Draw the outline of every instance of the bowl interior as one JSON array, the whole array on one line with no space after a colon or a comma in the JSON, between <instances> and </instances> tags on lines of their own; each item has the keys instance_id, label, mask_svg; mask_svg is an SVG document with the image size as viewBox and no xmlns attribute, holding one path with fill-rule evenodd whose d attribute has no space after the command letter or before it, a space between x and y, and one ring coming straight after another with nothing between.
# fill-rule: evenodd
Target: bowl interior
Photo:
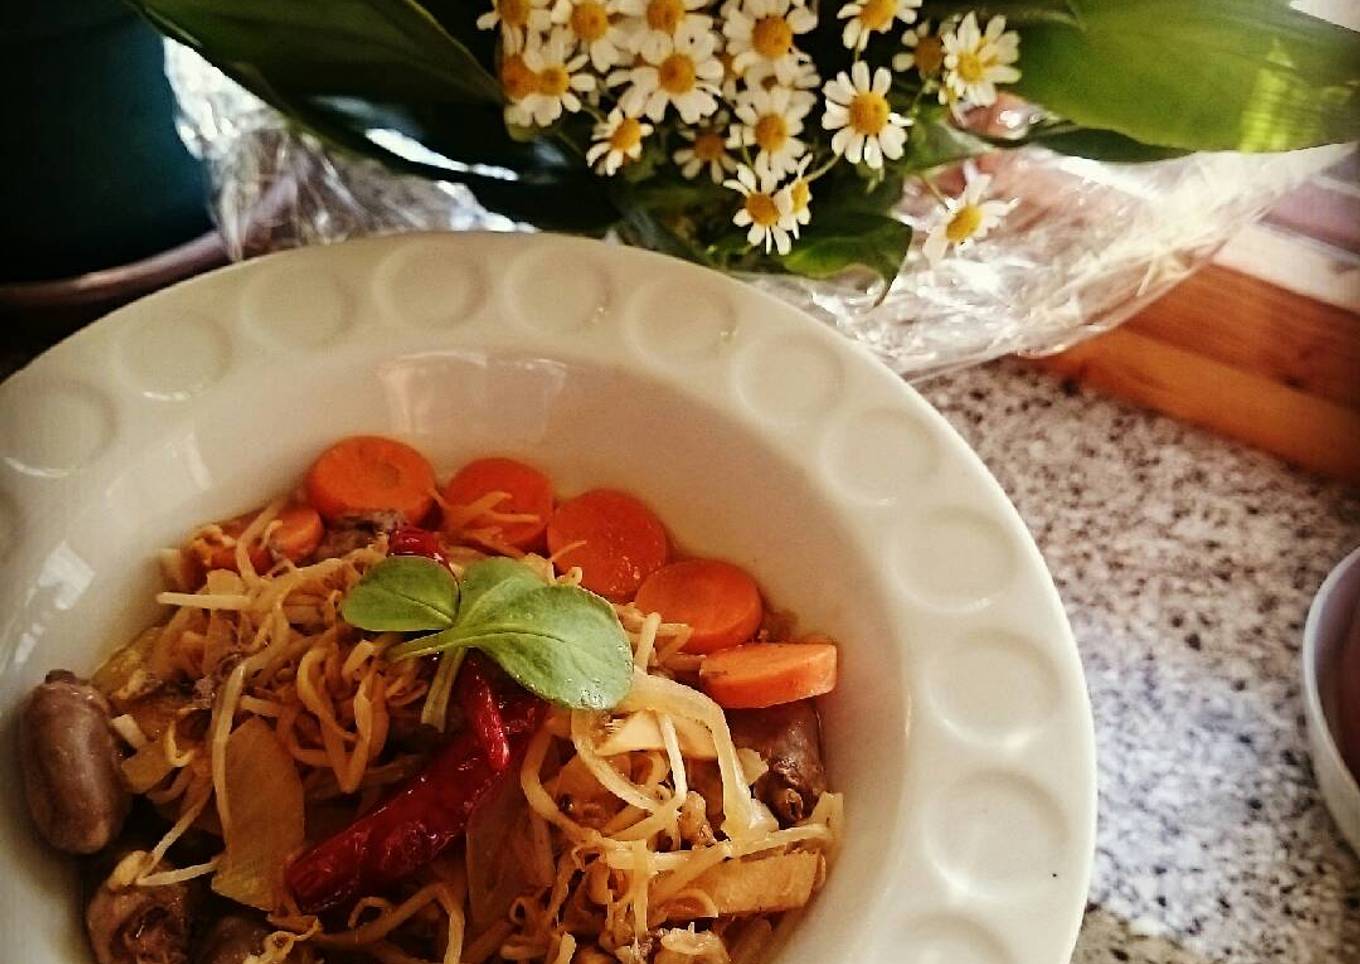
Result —
<instances>
[{"instance_id":1,"label":"bowl interior","mask_svg":"<svg viewBox=\"0 0 1360 964\"><path fill-rule=\"evenodd\" d=\"M548 470L562 495L600 484L625 488L652 504L684 551L728 558L750 569L772 603L842 642L842 683L823 703L824 743L833 786L847 792L847 835L835 868L780 959L784 961L985 964L1059 964L1070 952L1088 881L1094 821L1091 722L1075 648L1039 555L995 483L944 422L899 381L829 331L733 282L654 256L559 238L401 238L310 250L218 272L133 305L83 332L0 389L0 590L0 717L6 773L15 774L15 716L23 694L54 666L84 671L156 617L154 550L178 543L196 524L242 512L294 483L320 448L346 433L373 432L403 437L426 453L443 475L473 455L517 455ZM0 924L23 961L82 960L73 869L35 843L14 778L3 798ZM416 296L390 283L415 269L427 264ZM434 325L451 305L459 305L457 326Z\"/></svg>"},{"instance_id":2,"label":"bowl interior","mask_svg":"<svg viewBox=\"0 0 1360 964\"><path fill-rule=\"evenodd\" d=\"M1321 586L1310 609L1304 632L1303 662L1305 687L1304 697L1315 770L1323 796L1339 827L1354 849L1360 852L1360 777L1349 769L1343 757L1340 723L1340 667L1343 650L1347 645L1360 645L1360 549L1356 549L1336 567Z\"/></svg>"}]
</instances>

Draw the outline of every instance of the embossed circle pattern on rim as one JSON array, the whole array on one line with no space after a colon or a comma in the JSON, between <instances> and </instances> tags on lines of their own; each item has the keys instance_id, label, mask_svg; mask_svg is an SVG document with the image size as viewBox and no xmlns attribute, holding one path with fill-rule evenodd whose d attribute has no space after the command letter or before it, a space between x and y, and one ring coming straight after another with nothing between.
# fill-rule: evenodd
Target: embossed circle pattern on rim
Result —
<instances>
[{"instance_id":1,"label":"embossed circle pattern on rim","mask_svg":"<svg viewBox=\"0 0 1360 964\"><path fill-rule=\"evenodd\" d=\"M61 478L84 469L96 460L114 440L116 425L113 403L103 390L88 383L70 380L31 384L26 381L21 390L8 392L0 406L0 457L14 470L32 477Z\"/></svg>"},{"instance_id":2,"label":"embossed circle pattern on rim","mask_svg":"<svg viewBox=\"0 0 1360 964\"><path fill-rule=\"evenodd\" d=\"M1027 742L1053 716L1060 701L1061 685L1052 659L1038 643L1005 629L978 629L948 642L925 664L920 689L945 722L974 739L1012 746Z\"/></svg>"},{"instance_id":3,"label":"embossed circle pattern on rim","mask_svg":"<svg viewBox=\"0 0 1360 964\"><path fill-rule=\"evenodd\" d=\"M420 327L446 327L466 322L484 303L489 284L482 266L473 259L450 260L438 244L414 244L395 250L376 267L374 283L375 296L380 306L402 324Z\"/></svg>"},{"instance_id":4,"label":"embossed circle pattern on rim","mask_svg":"<svg viewBox=\"0 0 1360 964\"><path fill-rule=\"evenodd\" d=\"M147 398L163 401L184 401L204 390L224 375L231 365L231 347L227 335L217 323L199 313L188 314L148 312L146 317L128 328L118 343L118 361L129 384Z\"/></svg>"},{"instance_id":5,"label":"embossed circle pattern on rim","mask_svg":"<svg viewBox=\"0 0 1360 964\"><path fill-rule=\"evenodd\" d=\"M663 363L683 366L698 364L715 359L736 334L738 325L735 307L724 294L706 291L696 292L691 288L670 283L646 285L628 318L628 326L639 347L650 357Z\"/></svg>"},{"instance_id":6,"label":"embossed circle pattern on rim","mask_svg":"<svg viewBox=\"0 0 1360 964\"><path fill-rule=\"evenodd\" d=\"M901 931L902 956L897 964L1010 964L1015 959L1009 955L1000 941L983 927L966 916L941 914L908 921Z\"/></svg>"},{"instance_id":7,"label":"embossed circle pattern on rim","mask_svg":"<svg viewBox=\"0 0 1360 964\"><path fill-rule=\"evenodd\" d=\"M829 412L842 395L844 386L844 362L834 348L821 339L794 334L779 335L772 333L764 339L749 344L736 356L733 374L739 395L753 413L769 424L780 426L796 426L806 424Z\"/></svg>"},{"instance_id":8,"label":"embossed circle pattern on rim","mask_svg":"<svg viewBox=\"0 0 1360 964\"><path fill-rule=\"evenodd\" d=\"M255 336L274 347L296 350L319 350L339 339L355 322L355 306L342 281L324 270L301 274L288 271L276 263L265 266L245 283L241 299L241 312L247 326Z\"/></svg>"}]
</instances>

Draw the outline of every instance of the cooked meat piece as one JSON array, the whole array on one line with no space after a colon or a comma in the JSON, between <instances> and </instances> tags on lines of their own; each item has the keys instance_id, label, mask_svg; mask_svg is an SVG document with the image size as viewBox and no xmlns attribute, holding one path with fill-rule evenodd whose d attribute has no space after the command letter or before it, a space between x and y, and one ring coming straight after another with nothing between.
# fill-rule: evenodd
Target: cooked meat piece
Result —
<instances>
[{"instance_id":1,"label":"cooked meat piece","mask_svg":"<svg viewBox=\"0 0 1360 964\"><path fill-rule=\"evenodd\" d=\"M328 525L325 536L313 555L316 560L339 557L372 544L380 535L388 535L407 523L401 512L384 510L368 513L360 513L344 515Z\"/></svg>"},{"instance_id":2,"label":"cooked meat piece","mask_svg":"<svg viewBox=\"0 0 1360 964\"><path fill-rule=\"evenodd\" d=\"M266 938L272 933L272 929L261 921L241 915L231 914L218 919L207 932L194 958L196 964L241 964L249 955L261 953Z\"/></svg>"},{"instance_id":3,"label":"cooked meat piece","mask_svg":"<svg viewBox=\"0 0 1360 964\"><path fill-rule=\"evenodd\" d=\"M190 892L188 883L143 888L134 885L112 890L106 882L95 893L86 910L86 929L95 957L99 964L184 964L188 961Z\"/></svg>"},{"instance_id":4,"label":"cooked meat piece","mask_svg":"<svg viewBox=\"0 0 1360 964\"><path fill-rule=\"evenodd\" d=\"M678 829L683 841L695 847L710 846L717 842L706 814L706 802L703 796L694 791L689 791L680 809L678 817Z\"/></svg>"},{"instance_id":5,"label":"cooked meat piece","mask_svg":"<svg viewBox=\"0 0 1360 964\"><path fill-rule=\"evenodd\" d=\"M54 671L33 691L23 709L19 722L21 763L30 812L41 834L56 848L71 853L88 854L102 849L119 834L128 811L131 797L121 781L120 758L111 728L109 703L99 691L67 671Z\"/></svg>"},{"instance_id":6,"label":"cooked meat piece","mask_svg":"<svg viewBox=\"0 0 1360 964\"><path fill-rule=\"evenodd\" d=\"M770 769L754 784L756 795L769 806L784 827L799 822L809 814L827 786L821 753L819 720L812 700L802 700L761 709L727 711L727 718L736 746L750 748L759 754Z\"/></svg>"}]
</instances>

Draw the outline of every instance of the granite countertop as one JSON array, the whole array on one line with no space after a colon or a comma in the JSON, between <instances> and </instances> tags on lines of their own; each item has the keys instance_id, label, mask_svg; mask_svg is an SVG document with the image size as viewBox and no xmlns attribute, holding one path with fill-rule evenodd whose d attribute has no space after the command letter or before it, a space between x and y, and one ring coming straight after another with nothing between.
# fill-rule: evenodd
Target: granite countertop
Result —
<instances>
[{"instance_id":1,"label":"granite countertop","mask_svg":"<svg viewBox=\"0 0 1360 964\"><path fill-rule=\"evenodd\" d=\"M1331 567L1360 542L1360 491L1306 476L1275 460L1167 419L1097 397L1011 361L947 376L922 386L923 394L946 414L996 474L1034 534L1063 597L1081 651L1095 715L1100 789L1098 844L1090 902L1073 964L1208 964L1222 962L1360 963L1360 861L1347 849L1318 794L1307 751L1299 665L1302 625L1313 594Z\"/></svg>"}]
</instances>

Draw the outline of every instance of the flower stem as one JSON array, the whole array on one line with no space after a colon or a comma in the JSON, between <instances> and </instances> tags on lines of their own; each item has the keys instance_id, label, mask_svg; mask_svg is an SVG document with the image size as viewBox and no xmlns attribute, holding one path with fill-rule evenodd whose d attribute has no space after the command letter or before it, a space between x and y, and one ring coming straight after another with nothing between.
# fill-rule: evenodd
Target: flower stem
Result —
<instances>
[{"instance_id":1,"label":"flower stem","mask_svg":"<svg viewBox=\"0 0 1360 964\"><path fill-rule=\"evenodd\" d=\"M940 191L930 178L924 174L919 174L918 179L931 195L932 194L941 205L947 209L950 205L949 201Z\"/></svg>"},{"instance_id":2,"label":"flower stem","mask_svg":"<svg viewBox=\"0 0 1360 964\"><path fill-rule=\"evenodd\" d=\"M829 159L820 167L814 170L811 174L807 175L805 179L809 184L815 181L830 171L839 161L841 158L833 153Z\"/></svg>"}]
</instances>

